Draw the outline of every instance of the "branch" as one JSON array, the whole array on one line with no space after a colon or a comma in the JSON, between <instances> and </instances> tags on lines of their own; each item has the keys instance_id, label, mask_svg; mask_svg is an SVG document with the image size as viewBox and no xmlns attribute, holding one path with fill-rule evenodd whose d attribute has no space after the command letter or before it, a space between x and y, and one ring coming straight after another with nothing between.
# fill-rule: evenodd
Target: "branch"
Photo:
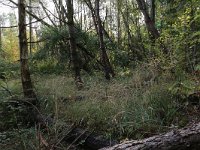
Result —
<instances>
[{"instance_id":1,"label":"branch","mask_svg":"<svg viewBox=\"0 0 200 150\"><path fill-rule=\"evenodd\" d=\"M18 26L19 25L15 25L13 26L0 26L0 29L13 28L17 28ZM41 21L47 17L45 17L39 20L36 20L36 21L25 24L25 26L29 26L28 25L36 23Z\"/></svg>"},{"instance_id":2,"label":"branch","mask_svg":"<svg viewBox=\"0 0 200 150\"><path fill-rule=\"evenodd\" d=\"M45 25L46 26L51 27L51 25L46 22L38 17L29 11L27 9L26 12L38 21ZM18 6L18 4L12 0L9 0L10 2L17 6Z\"/></svg>"},{"instance_id":3,"label":"branch","mask_svg":"<svg viewBox=\"0 0 200 150\"><path fill-rule=\"evenodd\" d=\"M53 25L56 26L56 25L49 15L48 13L49 12L50 12L52 16L53 14L45 7L41 1L39 1L39 2L43 9L46 15ZM56 16L54 16L54 17L55 17ZM47 11L48 11L48 12L47 12Z\"/></svg>"},{"instance_id":4,"label":"branch","mask_svg":"<svg viewBox=\"0 0 200 150\"><path fill-rule=\"evenodd\" d=\"M2 85L1 86L2 89L9 93L10 96L13 96L10 90L9 90L7 82L4 81L6 85L6 87Z\"/></svg>"}]
</instances>

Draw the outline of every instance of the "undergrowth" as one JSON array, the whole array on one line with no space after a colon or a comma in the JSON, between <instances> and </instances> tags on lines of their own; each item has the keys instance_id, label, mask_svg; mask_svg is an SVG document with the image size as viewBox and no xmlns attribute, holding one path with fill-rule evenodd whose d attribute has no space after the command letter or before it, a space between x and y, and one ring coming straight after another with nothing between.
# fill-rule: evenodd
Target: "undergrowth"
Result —
<instances>
[{"instance_id":1,"label":"undergrowth","mask_svg":"<svg viewBox=\"0 0 200 150\"><path fill-rule=\"evenodd\" d=\"M127 139L139 139L170 130L172 128L176 128L184 126L190 121L189 114L185 113L186 105L171 90L175 82L175 78L172 77L170 73L167 73L160 75L154 71L145 71L142 69L138 69L134 71L129 71L125 74L120 74L114 79L108 82L100 75L96 74L95 76L84 75L83 79L84 83L84 88L80 90L77 90L73 78L66 75L34 75L32 79L33 79L35 89L41 104L41 113L49 115L55 120L55 124L51 127L48 133L43 133L43 138L49 143L59 142L62 137L57 137L60 135L58 127L64 128L62 122L66 122L70 125L72 124L82 128L86 128L91 131L103 135L109 139L115 139L120 140ZM17 124L17 130L10 131L5 133L12 133L16 137L20 136L18 143L24 148L32 146L32 149L37 149L38 140L35 129L28 129L24 130L23 127L19 126L15 119L16 115L10 113L4 122L0 121L1 125L6 127L5 124ZM11 91L11 96L8 91L1 92L1 104L11 98L22 96L21 89L20 80L9 79L1 83ZM0 135L0 139L6 139L4 133ZM27 140L30 135L35 138ZM49 139L47 135L51 135L51 140ZM18 133L23 132L24 134Z\"/></svg>"},{"instance_id":2,"label":"undergrowth","mask_svg":"<svg viewBox=\"0 0 200 150\"><path fill-rule=\"evenodd\" d=\"M154 77L148 77L138 70L128 75L120 76L109 82L98 76L89 76L85 75L83 79L85 82L85 87L81 90L77 90L73 82L73 78L65 76L49 76L47 81L46 76L38 78L36 84L36 89L38 89L38 94L45 100L44 109L52 111L56 118L61 118L70 123L75 123L76 125L104 135L110 138L120 139L129 138L133 138L133 139L145 137L162 132L166 131L173 127L184 126L188 121L179 111L180 108L178 99L168 90L174 83L174 79L167 75L160 79L153 80Z\"/></svg>"}]
</instances>

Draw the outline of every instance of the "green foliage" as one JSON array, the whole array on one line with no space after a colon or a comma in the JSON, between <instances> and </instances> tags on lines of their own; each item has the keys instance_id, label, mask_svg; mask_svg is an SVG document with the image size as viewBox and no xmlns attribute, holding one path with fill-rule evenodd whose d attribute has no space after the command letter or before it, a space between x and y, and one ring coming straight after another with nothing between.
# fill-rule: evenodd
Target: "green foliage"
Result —
<instances>
[{"instance_id":1,"label":"green foliage","mask_svg":"<svg viewBox=\"0 0 200 150\"><path fill-rule=\"evenodd\" d=\"M10 150L17 149L23 149L36 150L38 147L38 142L36 138L34 137L38 136L35 134L37 133L35 129L36 128L25 129L19 128L12 131L1 132L0 135L0 147L4 149Z\"/></svg>"},{"instance_id":2,"label":"green foliage","mask_svg":"<svg viewBox=\"0 0 200 150\"><path fill-rule=\"evenodd\" d=\"M68 40L69 36L68 32L68 28L66 27L55 28L51 27L52 28L45 28L42 30L42 34L41 39L44 39L44 43L42 45L39 50L34 56L34 60L39 61L37 60L42 60L41 62L43 65L46 60L48 65L49 58L50 60L52 59L58 63L56 64L60 64L65 66L70 65L71 61L70 49ZM79 57L81 65L85 64L89 67L94 67L95 61L96 54L98 49L98 38L91 33L91 34L84 32L77 25L76 30L76 37L78 52ZM90 56L87 56L89 52Z\"/></svg>"},{"instance_id":3,"label":"green foliage","mask_svg":"<svg viewBox=\"0 0 200 150\"><path fill-rule=\"evenodd\" d=\"M197 64L195 67L195 71L200 71L200 64Z\"/></svg>"},{"instance_id":4,"label":"green foliage","mask_svg":"<svg viewBox=\"0 0 200 150\"><path fill-rule=\"evenodd\" d=\"M19 64L15 62L16 63L12 63L8 61L7 61L0 56L0 80L5 79L13 78L13 77L17 75L19 71L18 72L19 68Z\"/></svg>"},{"instance_id":5,"label":"green foliage","mask_svg":"<svg viewBox=\"0 0 200 150\"><path fill-rule=\"evenodd\" d=\"M70 56L69 55L69 44L65 44L69 42L67 42L68 33L67 29L63 27L64 28L56 28L50 27L52 28L43 28L42 33L42 37L40 37L44 42L40 48L40 49L34 56L35 59L38 60L45 59L50 57L55 58L59 60L63 60L66 59L66 55Z\"/></svg>"},{"instance_id":6,"label":"green foliage","mask_svg":"<svg viewBox=\"0 0 200 150\"><path fill-rule=\"evenodd\" d=\"M56 119L55 127L50 128L52 136L47 135L54 140L53 143L58 142L63 137L58 137L58 121L63 120L105 135L110 138L122 139L127 138L132 138L136 139L165 131L174 126L183 126L190 120L189 111L184 102L192 95L197 93L198 96L200 89L200 80L199 76L200 64L200 34L199 30L200 26L200 20L198 0L183 1L179 0L175 2L173 1L165 0L163 1L156 1L157 8L156 13L156 26L160 33L160 37L154 41L150 36L144 23L141 21L143 18L134 2L127 1L127 4L118 1L120 11L119 18L121 19L120 36L117 42L117 27L111 27L108 22L115 18L110 17L111 19L104 22L105 27L113 41L112 43L104 34L104 41L109 58L116 71L117 77L109 82L102 79L99 73L94 72L102 67L96 62L101 60L100 55L98 36L94 33L93 29L86 32L76 23L75 32L79 62L82 69L94 71L93 76L87 75L83 76L84 84L84 88L78 91L75 87L74 80L68 73L71 66L71 55L69 41L69 35L67 26L57 27L43 27L39 38L43 41L39 46L39 50L35 53L33 58L30 62L30 70L34 73L33 80L37 95L41 103L41 113L54 115ZM19 129L17 132L13 130L11 137L16 137L21 149L38 149L38 144L36 139L26 140L36 135L34 128L24 132L18 128L26 128L31 121L27 106L15 101L10 101L11 97L23 95L20 83L19 70L20 67L18 62L11 63L12 60L17 60L18 52L17 37L12 35L18 33L13 29L3 30L3 50L0 51L0 130ZM131 36L127 36L127 27L124 25L127 20ZM15 23L16 18L10 14L10 22ZM163 46L168 50L168 54L163 54ZM0 140L4 139L4 135L0 133ZM53 141L49 139L49 144Z\"/></svg>"},{"instance_id":7,"label":"green foliage","mask_svg":"<svg viewBox=\"0 0 200 150\"><path fill-rule=\"evenodd\" d=\"M173 84L172 87L171 86L169 90L175 95L180 96L180 98L184 99L186 98L193 93L194 93L195 89L194 84L193 84L189 81L185 80L187 81L182 82L178 82Z\"/></svg>"},{"instance_id":8,"label":"green foliage","mask_svg":"<svg viewBox=\"0 0 200 150\"><path fill-rule=\"evenodd\" d=\"M190 71L194 70L195 65L199 63L199 59L198 59L200 55L199 50L200 46L198 28L200 27L199 24L199 19L196 18L198 18L199 10L197 7L197 1L193 0L191 1L186 2L181 2L177 1L176 3L172 2L168 2L168 8L163 11L168 11L171 13L166 13L164 14L166 18L165 21L165 25L167 26L163 26L162 33L162 40L167 46L170 51L171 56L168 58L174 61L177 61L178 66L182 68L182 69L186 71ZM171 9L175 9L175 12L171 11Z\"/></svg>"},{"instance_id":9,"label":"green foliage","mask_svg":"<svg viewBox=\"0 0 200 150\"><path fill-rule=\"evenodd\" d=\"M172 94L176 96L183 101L186 102L190 96L194 94L199 92L200 91L200 87L199 80L200 82L199 74L195 75L189 75L186 77L182 79L175 82L169 89L169 90Z\"/></svg>"},{"instance_id":10,"label":"green foliage","mask_svg":"<svg viewBox=\"0 0 200 150\"><path fill-rule=\"evenodd\" d=\"M5 59L2 58L0 54L0 72L2 72L6 70L5 66L8 64Z\"/></svg>"},{"instance_id":11,"label":"green foliage","mask_svg":"<svg viewBox=\"0 0 200 150\"><path fill-rule=\"evenodd\" d=\"M53 27L47 28L43 28L41 32L42 32L41 36L40 38L45 41L41 44L41 45L39 50L34 54L33 60L39 65L40 62L42 66L46 60L46 64L48 64L49 58L50 60L52 59L57 62L57 65L70 66L71 64L71 57L70 53L68 28L64 26L62 27L55 28ZM98 40L98 36L96 35L92 32L85 32L77 25L76 27L75 34L77 45L77 50L81 68L87 71L99 68L97 62L97 58L99 61L100 57L99 46ZM128 66L129 62L127 58L128 55L127 52L122 49L122 51L117 50L116 45L116 44L109 41L109 39L105 38L104 37L104 41L106 46L107 52L110 57L111 62L118 66ZM70 68L64 67L65 68L69 69Z\"/></svg>"},{"instance_id":12,"label":"green foliage","mask_svg":"<svg viewBox=\"0 0 200 150\"><path fill-rule=\"evenodd\" d=\"M121 50L117 49L111 53L113 54L109 56L111 57L111 59L115 66L122 68L124 67L128 67L130 64L130 60L126 58L128 58L128 54L127 51L123 50L125 49L119 49Z\"/></svg>"},{"instance_id":13,"label":"green foliage","mask_svg":"<svg viewBox=\"0 0 200 150\"><path fill-rule=\"evenodd\" d=\"M21 101L18 101L18 100L14 98L15 99L5 100L1 100L0 105L0 109L1 115L0 120L0 131L10 130L8 129L12 128L25 127L30 126L31 123L33 123L33 116L31 116L31 114L32 108Z\"/></svg>"},{"instance_id":14,"label":"green foliage","mask_svg":"<svg viewBox=\"0 0 200 150\"><path fill-rule=\"evenodd\" d=\"M34 60L34 61L31 65L31 70L33 73L44 74L59 74L64 73L64 71L66 67L64 63L59 63L58 60L54 59L56 58L51 58L51 57L46 59L40 60L36 60L38 61Z\"/></svg>"}]
</instances>

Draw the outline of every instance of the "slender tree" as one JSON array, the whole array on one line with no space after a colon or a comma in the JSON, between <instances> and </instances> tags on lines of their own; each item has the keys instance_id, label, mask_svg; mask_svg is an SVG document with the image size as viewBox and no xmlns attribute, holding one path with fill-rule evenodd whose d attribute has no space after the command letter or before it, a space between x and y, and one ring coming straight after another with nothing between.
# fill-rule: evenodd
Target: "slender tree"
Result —
<instances>
[{"instance_id":1,"label":"slender tree","mask_svg":"<svg viewBox=\"0 0 200 150\"><path fill-rule=\"evenodd\" d=\"M31 58L32 56L32 17L33 16L29 15L29 43L30 41L29 46L29 51ZM31 14L32 12L32 0L29 0L29 10Z\"/></svg>"},{"instance_id":2,"label":"slender tree","mask_svg":"<svg viewBox=\"0 0 200 150\"><path fill-rule=\"evenodd\" d=\"M104 42L103 28L101 20L99 13L99 4L100 0L95 0L95 12L97 20L97 26L99 39L99 43L101 52L101 60L102 62L105 75L105 78L108 80L110 80L110 73L114 78L115 74L109 60L106 50Z\"/></svg>"},{"instance_id":3,"label":"slender tree","mask_svg":"<svg viewBox=\"0 0 200 150\"><path fill-rule=\"evenodd\" d=\"M118 49L121 45L121 35L122 37L121 28L121 16L120 18L121 12L121 7L122 3L121 0L116 0L117 14L117 37Z\"/></svg>"},{"instance_id":4,"label":"slender tree","mask_svg":"<svg viewBox=\"0 0 200 150\"><path fill-rule=\"evenodd\" d=\"M150 10L149 14L150 12L150 17L154 25L156 24L156 19L155 21L156 17L156 11L155 13L156 9L155 0L150 0ZM152 37L151 41L152 39L152 44L155 45L155 38L151 36Z\"/></svg>"},{"instance_id":5,"label":"slender tree","mask_svg":"<svg viewBox=\"0 0 200 150\"><path fill-rule=\"evenodd\" d=\"M3 16L0 15L0 51L2 48L2 27L1 29L3 22Z\"/></svg>"},{"instance_id":6,"label":"slender tree","mask_svg":"<svg viewBox=\"0 0 200 150\"><path fill-rule=\"evenodd\" d=\"M151 37L153 40L153 41L159 38L160 36L160 34L157 29L155 25L155 10L153 10L154 9L155 9L154 3L155 4L153 0L152 4L153 2L152 13L151 13L152 15L150 16L151 15L148 12L147 5L145 1L146 0L136 0L139 8L140 10L144 16L145 23L147 27L148 32L150 33ZM168 50L162 41L159 41L161 48L162 48L164 53L168 53ZM152 17L151 19L151 16L153 16Z\"/></svg>"},{"instance_id":7,"label":"slender tree","mask_svg":"<svg viewBox=\"0 0 200 150\"><path fill-rule=\"evenodd\" d=\"M155 0L151 0L150 2L151 2L150 6L151 5L150 13L151 19L155 25L155 23L156 9Z\"/></svg>"},{"instance_id":8,"label":"slender tree","mask_svg":"<svg viewBox=\"0 0 200 150\"><path fill-rule=\"evenodd\" d=\"M2 48L2 35L1 22L0 25L0 51Z\"/></svg>"},{"instance_id":9,"label":"slender tree","mask_svg":"<svg viewBox=\"0 0 200 150\"><path fill-rule=\"evenodd\" d=\"M70 0L66 0L68 16L68 23L69 35L69 39L71 54L72 61L73 65L73 69L75 74L75 81L79 89L80 88L81 88L83 82L82 81L80 71L80 67L78 55L77 50L76 42L75 31L75 27L73 17L74 13L73 6L73 2Z\"/></svg>"},{"instance_id":10,"label":"slender tree","mask_svg":"<svg viewBox=\"0 0 200 150\"><path fill-rule=\"evenodd\" d=\"M136 0L139 7L139 8L143 14L144 16L145 22L148 30L153 38L156 39L160 37L160 35L158 31L155 26L155 22L154 24L153 20L150 16L148 12L147 6L145 1L143 0Z\"/></svg>"},{"instance_id":11,"label":"slender tree","mask_svg":"<svg viewBox=\"0 0 200 150\"><path fill-rule=\"evenodd\" d=\"M37 104L37 100L36 95L33 89L33 86L31 80L28 63L28 46L27 42L26 27L26 21L25 4L25 0L18 0L18 9L19 27L19 40L20 52L20 56L21 74L21 78L23 90L24 96L26 98L33 104L35 105Z\"/></svg>"}]
</instances>

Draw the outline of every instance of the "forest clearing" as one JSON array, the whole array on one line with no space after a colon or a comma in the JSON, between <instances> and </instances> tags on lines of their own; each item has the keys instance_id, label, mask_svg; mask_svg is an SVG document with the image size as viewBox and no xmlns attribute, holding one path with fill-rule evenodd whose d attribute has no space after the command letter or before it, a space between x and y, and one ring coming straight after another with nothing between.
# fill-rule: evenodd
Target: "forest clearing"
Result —
<instances>
[{"instance_id":1,"label":"forest clearing","mask_svg":"<svg viewBox=\"0 0 200 150\"><path fill-rule=\"evenodd\" d=\"M200 150L200 12L200 0L179 0L175 1L169 0L36 0L0 0L0 149L15 150L92 150L100 149L105 150L172 150L176 149L187 150Z\"/></svg>"}]
</instances>

